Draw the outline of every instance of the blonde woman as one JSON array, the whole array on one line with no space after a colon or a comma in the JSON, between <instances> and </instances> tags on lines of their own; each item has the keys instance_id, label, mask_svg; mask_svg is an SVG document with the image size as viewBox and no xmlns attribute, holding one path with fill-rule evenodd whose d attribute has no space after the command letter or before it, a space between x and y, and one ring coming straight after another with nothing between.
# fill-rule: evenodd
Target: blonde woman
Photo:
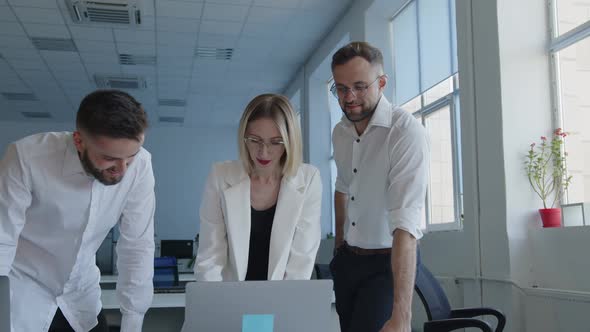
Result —
<instances>
[{"instance_id":1,"label":"blonde woman","mask_svg":"<svg viewBox=\"0 0 590 332\"><path fill-rule=\"evenodd\" d=\"M272 94L264 94L256 97L248 104L241 118L238 133L239 161L231 161L214 164L207 181L200 210L200 242L195 267L196 278L200 281L227 281L305 279L310 279L320 241L321 183L319 171L313 166L302 163L302 145L301 132L296 115L288 99L283 96Z\"/></svg>"}]
</instances>

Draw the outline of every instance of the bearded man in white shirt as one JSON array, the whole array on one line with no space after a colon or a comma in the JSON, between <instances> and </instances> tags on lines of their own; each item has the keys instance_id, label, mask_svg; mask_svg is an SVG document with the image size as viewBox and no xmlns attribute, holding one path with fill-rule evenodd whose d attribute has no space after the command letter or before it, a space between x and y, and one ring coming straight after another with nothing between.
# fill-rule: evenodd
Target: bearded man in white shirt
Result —
<instances>
[{"instance_id":1,"label":"bearded man in white shirt","mask_svg":"<svg viewBox=\"0 0 590 332\"><path fill-rule=\"evenodd\" d=\"M411 114L391 105L383 94L388 78L383 72L383 56L379 50L364 42L352 42L336 52L332 59L332 70L334 81L332 91L338 100L344 115L333 131L334 158L337 166L336 190L334 199L336 224L335 255L330 265L334 280L337 310L342 332L409 332L411 327L411 306L417 260L417 240L421 237L420 222L425 200L429 160L429 146L425 129Z\"/></svg>"},{"instance_id":2,"label":"bearded man in white shirt","mask_svg":"<svg viewBox=\"0 0 590 332\"><path fill-rule=\"evenodd\" d=\"M154 250L153 219L155 205L154 190L154 179L149 152L142 148L148 118L140 103L126 93L114 90L100 90L87 95L79 106L76 122L77 131L72 132L51 132L32 135L9 145L0 164L0 275L9 275L11 292L11 320L13 332L64 331L82 331L97 330L97 317L101 309L100 292L100 273L95 263L96 251L112 227L118 224L120 232L117 248L118 283L117 292L122 314L121 331L141 331L144 315L152 301L153 293L152 279Z\"/></svg>"}]
</instances>

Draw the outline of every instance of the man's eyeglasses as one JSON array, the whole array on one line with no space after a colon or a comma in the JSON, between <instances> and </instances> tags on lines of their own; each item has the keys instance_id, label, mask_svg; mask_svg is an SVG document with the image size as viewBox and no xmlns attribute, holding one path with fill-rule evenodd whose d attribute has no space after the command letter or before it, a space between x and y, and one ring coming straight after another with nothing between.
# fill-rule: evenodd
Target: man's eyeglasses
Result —
<instances>
[{"instance_id":1,"label":"man's eyeglasses","mask_svg":"<svg viewBox=\"0 0 590 332\"><path fill-rule=\"evenodd\" d=\"M333 95L338 99L344 98L349 91L350 91L355 98L360 98L364 97L367 93L369 87L383 76L379 76L372 82L370 84L362 83L355 84L352 88L342 85L337 85L335 82L330 89Z\"/></svg>"},{"instance_id":2,"label":"man's eyeglasses","mask_svg":"<svg viewBox=\"0 0 590 332\"><path fill-rule=\"evenodd\" d=\"M268 142L268 143L258 138L252 137L244 137L244 141L249 148L253 149L257 149L261 150L266 146L269 151L277 151L283 148L284 146L284 141L281 139L273 139Z\"/></svg>"}]
</instances>

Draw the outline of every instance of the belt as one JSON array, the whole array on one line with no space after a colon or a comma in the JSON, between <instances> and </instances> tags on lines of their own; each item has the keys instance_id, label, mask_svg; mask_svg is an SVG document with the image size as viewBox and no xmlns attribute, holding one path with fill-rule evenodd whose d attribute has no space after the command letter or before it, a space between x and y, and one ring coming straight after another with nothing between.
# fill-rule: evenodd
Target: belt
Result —
<instances>
[{"instance_id":1,"label":"belt","mask_svg":"<svg viewBox=\"0 0 590 332\"><path fill-rule=\"evenodd\" d=\"M390 254L391 252L391 248L369 249L362 248L354 246L349 245L346 241L342 245L342 246L351 252L358 255L379 255Z\"/></svg>"}]
</instances>

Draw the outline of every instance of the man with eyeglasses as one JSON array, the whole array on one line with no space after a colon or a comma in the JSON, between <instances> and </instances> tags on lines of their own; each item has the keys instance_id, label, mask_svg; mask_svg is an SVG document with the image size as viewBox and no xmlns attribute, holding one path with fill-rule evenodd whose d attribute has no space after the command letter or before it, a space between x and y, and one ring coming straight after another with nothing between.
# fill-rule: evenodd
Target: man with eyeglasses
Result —
<instances>
[{"instance_id":1,"label":"man with eyeglasses","mask_svg":"<svg viewBox=\"0 0 590 332\"><path fill-rule=\"evenodd\" d=\"M334 157L338 171L334 201L336 226L335 255L330 265L334 280L337 308L342 332L409 332L411 324L411 307L417 260L417 240L421 238L420 221L425 201L429 159L429 145L425 129L411 114L393 106L383 94L388 78L383 72L383 57L380 50L364 42L353 42L338 50L333 56L331 66L335 83L331 90L340 103L344 116L334 129L333 136Z\"/></svg>"}]
</instances>

